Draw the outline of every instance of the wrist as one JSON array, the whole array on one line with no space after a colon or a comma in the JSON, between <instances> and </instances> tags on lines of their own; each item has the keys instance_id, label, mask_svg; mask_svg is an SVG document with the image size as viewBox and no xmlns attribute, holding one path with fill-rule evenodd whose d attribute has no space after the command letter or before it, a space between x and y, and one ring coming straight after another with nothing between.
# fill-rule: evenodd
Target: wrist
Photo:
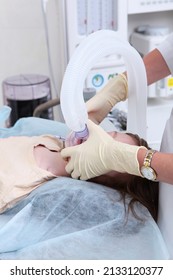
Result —
<instances>
[{"instance_id":1,"label":"wrist","mask_svg":"<svg viewBox=\"0 0 173 280\"><path fill-rule=\"evenodd\" d=\"M157 151L156 150L148 149L145 150L141 148L139 150L138 156L137 154L139 166L140 171L141 175L141 176L145 178L153 181L157 181L157 174L154 168L153 167L152 160L153 162L153 157Z\"/></svg>"},{"instance_id":2,"label":"wrist","mask_svg":"<svg viewBox=\"0 0 173 280\"><path fill-rule=\"evenodd\" d=\"M140 170L143 165L144 159L146 155L147 149L144 147L140 147L142 148L139 148L137 156L138 164L139 164L139 168Z\"/></svg>"}]
</instances>

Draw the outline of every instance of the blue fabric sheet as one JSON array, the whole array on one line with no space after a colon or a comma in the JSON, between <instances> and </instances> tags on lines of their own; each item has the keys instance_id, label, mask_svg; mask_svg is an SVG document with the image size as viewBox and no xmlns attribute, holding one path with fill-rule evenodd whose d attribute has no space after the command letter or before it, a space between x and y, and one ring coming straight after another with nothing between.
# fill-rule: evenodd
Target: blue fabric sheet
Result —
<instances>
[{"instance_id":1,"label":"blue fabric sheet","mask_svg":"<svg viewBox=\"0 0 173 280\"><path fill-rule=\"evenodd\" d=\"M169 257L166 247L158 227L148 212L146 208L139 204L136 204L136 211L143 220L138 220L130 212L127 221L125 217L124 203L120 201L118 192L102 185L61 177L46 183L32 192L29 196L24 199L11 209L0 215L0 259L57 259L55 260L89 259L168 259ZM11 128L0 128L0 137L4 138L13 135L39 135L45 133L64 136L68 133L68 129L64 124L53 121L31 117L21 119Z\"/></svg>"}]
</instances>

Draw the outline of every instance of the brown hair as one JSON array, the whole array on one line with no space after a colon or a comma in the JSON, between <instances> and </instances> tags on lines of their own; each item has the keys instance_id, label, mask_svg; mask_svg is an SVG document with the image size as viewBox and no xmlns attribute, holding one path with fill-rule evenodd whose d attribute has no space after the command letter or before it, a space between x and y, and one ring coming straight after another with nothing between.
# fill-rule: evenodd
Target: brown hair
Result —
<instances>
[{"instance_id":1,"label":"brown hair","mask_svg":"<svg viewBox=\"0 0 173 280\"><path fill-rule=\"evenodd\" d=\"M141 177L125 173L119 173L119 175L115 177L110 177L110 176L106 174L92 179L89 181L102 184L112 188L118 190L121 195L121 198L124 202L124 206L125 204L125 200L127 196L130 197L130 201L128 207L128 212L131 210L133 214L136 218L140 219L140 218L136 213L134 207L135 202L139 202L146 207L154 219L156 221L157 221L158 209L158 193L159 189L158 182L153 182ZM126 133L130 136L133 137L133 138L138 146L144 146L148 149L150 149L146 141L137 135L129 133Z\"/></svg>"}]
</instances>

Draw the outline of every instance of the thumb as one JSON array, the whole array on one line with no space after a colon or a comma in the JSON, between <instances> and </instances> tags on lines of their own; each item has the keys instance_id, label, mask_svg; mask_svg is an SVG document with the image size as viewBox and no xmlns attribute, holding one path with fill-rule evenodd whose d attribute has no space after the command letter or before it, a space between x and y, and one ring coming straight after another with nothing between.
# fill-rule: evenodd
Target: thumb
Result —
<instances>
[{"instance_id":1,"label":"thumb","mask_svg":"<svg viewBox=\"0 0 173 280\"><path fill-rule=\"evenodd\" d=\"M73 152L73 148L75 147L69 147L65 148L61 150L61 154L62 158L66 159L70 157L71 157L71 156Z\"/></svg>"}]
</instances>

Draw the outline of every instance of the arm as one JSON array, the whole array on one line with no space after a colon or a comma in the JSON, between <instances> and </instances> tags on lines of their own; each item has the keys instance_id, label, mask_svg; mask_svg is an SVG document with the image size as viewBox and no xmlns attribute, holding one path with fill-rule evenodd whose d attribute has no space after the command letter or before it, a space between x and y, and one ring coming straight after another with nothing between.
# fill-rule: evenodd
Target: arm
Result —
<instances>
[{"instance_id":1,"label":"arm","mask_svg":"<svg viewBox=\"0 0 173 280\"><path fill-rule=\"evenodd\" d=\"M168 36L166 40L162 42L159 46L144 57L144 63L146 68L147 74L148 83L149 85L171 74L171 71L173 74L173 33ZM156 171L157 175L159 181L162 181L168 183L173 184L173 154L163 153L158 152L154 154L151 164L151 167ZM140 149L138 155L138 159L140 168L142 164L144 159L145 153L146 152L141 150L143 149Z\"/></svg>"},{"instance_id":2,"label":"arm","mask_svg":"<svg viewBox=\"0 0 173 280\"><path fill-rule=\"evenodd\" d=\"M167 64L162 55L158 49L154 49L154 50L147 54L143 59L146 69L148 85L149 85L171 74Z\"/></svg>"},{"instance_id":3,"label":"arm","mask_svg":"<svg viewBox=\"0 0 173 280\"><path fill-rule=\"evenodd\" d=\"M162 153L160 152L156 152L153 157L151 164L151 166L156 172L157 176L157 180L160 181L170 184L173 184L173 154ZM137 158L139 163L140 169L143 163L146 152L147 151L141 148L140 148L138 152Z\"/></svg>"},{"instance_id":4,"label":"arm","mask_svg":"<svg viewBox=\"0 0 173 280\"><path fill-rule=\"evenodd\" d=\"M158 49L155 49L153 50L143 57L143 61L146 69L147 79L148 85L150 85L166 77L171 74L171 72L164 58L161 53ZM127 75L126 71L124 74Z\"/></svg>"},{"instance_id":5,"label":"arm","mask_svg":"<svg viewBox=\"0 0 173 280\"><path fill-rule=\"evenodd\" d=\"M148 82L148 86L149 85L173 73L173 33L171 33L162 43L158 45L156 49L155 49L149 53L143 58L147 73Z\"/></svg>"}]
</instances>

